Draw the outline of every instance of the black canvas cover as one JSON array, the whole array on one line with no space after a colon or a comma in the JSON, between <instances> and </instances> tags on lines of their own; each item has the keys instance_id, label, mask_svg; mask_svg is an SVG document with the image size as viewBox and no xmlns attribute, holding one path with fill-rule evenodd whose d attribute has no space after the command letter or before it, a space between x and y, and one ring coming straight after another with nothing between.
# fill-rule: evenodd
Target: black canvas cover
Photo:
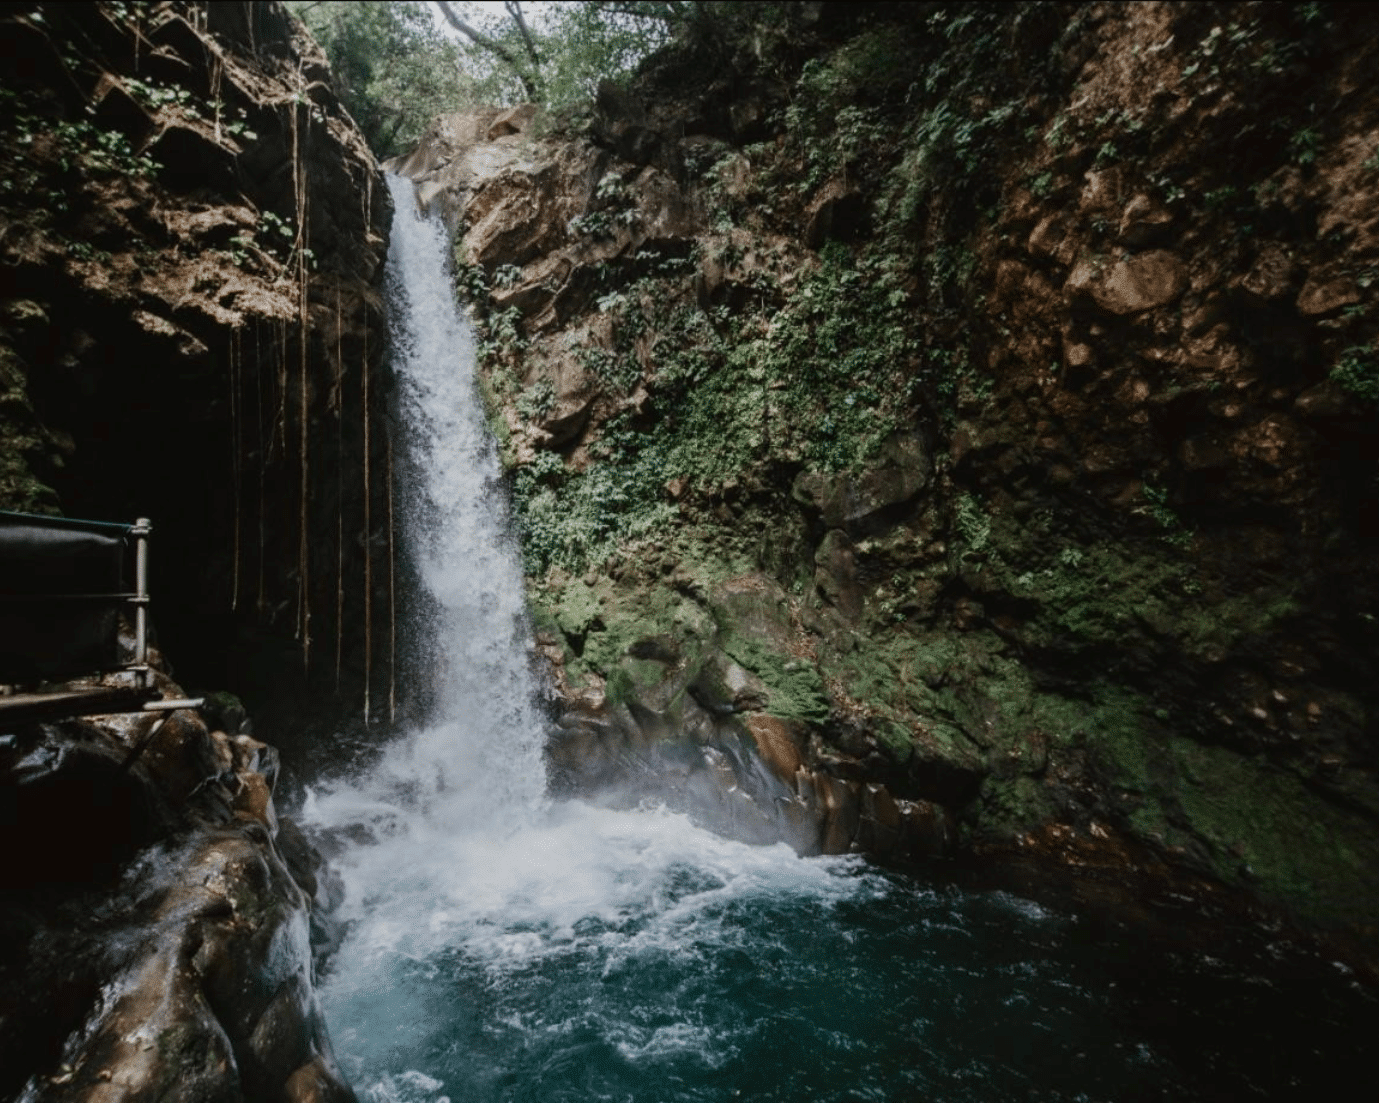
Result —
<instances>
[{"instance_id":1,"label":"black canvas cover","mask_svg":"<svg viewBox=\"0 0 1379 1103\"><path fill-rule=\"evenodd\" d=\"M118 609L130 589L128 526L0 512L0 682L21 683L113 669L122 665L118 644Z\"/></svg>"}]
</instances>

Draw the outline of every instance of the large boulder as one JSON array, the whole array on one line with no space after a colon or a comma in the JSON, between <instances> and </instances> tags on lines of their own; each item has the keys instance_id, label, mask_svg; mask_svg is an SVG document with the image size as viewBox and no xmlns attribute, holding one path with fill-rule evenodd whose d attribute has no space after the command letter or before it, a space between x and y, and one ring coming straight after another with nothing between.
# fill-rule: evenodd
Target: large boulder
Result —
<instances>
[{"instance_id":1,"label":"large boulder","mask_svg":"<svg viewBox=\"0 0 1379 1103\"><path fill-rule=\"evenodd\" d=\"M1133 315L1169 304L1179 297L1188 286L1187 270L1179 257L1167 250L1152 250L1113 261L1107 258L1087 258L1076 264L1064 287L1068 294L1089 296L1101 309L1114 315Z\"/></svg>"}]
</instances>

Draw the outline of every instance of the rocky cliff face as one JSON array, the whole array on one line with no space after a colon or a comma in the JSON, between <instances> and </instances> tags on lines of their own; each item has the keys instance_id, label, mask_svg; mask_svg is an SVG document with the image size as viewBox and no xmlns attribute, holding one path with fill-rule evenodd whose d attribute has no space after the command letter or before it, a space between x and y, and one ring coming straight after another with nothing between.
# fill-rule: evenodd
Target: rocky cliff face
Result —
<instances>
[{"instance_id":1,"label":"rocky cliff face","mask_svg":"<svg viewBox=\"0 0 1379 1103\"><path fill-rule=\"evenodd\" d=\"M117 520L153 518L153 622L163 649L200 686L235 689L281 722L307 709L331 722L386 713L391 687L391 474L379 292L389 204L373 159L331 91L321 52L277 3L11 4L0 18L0 138L7 154L0 168L0 507ZM5 891L0 913L0 1094L28 1099L348 1100L315 1002L309 928L330 884L310 846L273 808L277 753L248 734L239 702L218 693L206 709L24 726L0 733L0 817ZM160 667L163 696L186 696ZM292 727L259 731L281 741Z\"/></svg>"},{"instance_id":2,"label":"rocky cliff face","mask_svg":"<svg viewBox=\"0 0 1379 1103\"><path fill-rule=\"evenodd\" d=\"M0 420L0 506L126 520L144 514L155 521L155 619L164 648L199 686L258 689L258 701L301 689L305 672L354 716L388 698L390 529L388 443L379 284L390 205L373 159L332 93L322 53L284 10L275 4L20 5L4 16L5 53L0 72L6 164L0 171L0 350L5 398Z\"/></svg>"},{"instance_id":3,"label":"rocky cliff face","mask_svg":"<svg viewBox=\"0 0 1379 1103\"><path fill-rule=\"evenodd\" d=\"M1121 872L1201 876L1315 924L1368 929L1376 899L1375 538L1379 135L1375 23L1352 8L1157 3L1132 5L802 5L730 56L665 55L634 92L605 92L592 119L560 136L529 137L521 113L445 119L402 168L457 224L458 283L476 301L491 405L509 457L543 648L555 667L563 718L551 755L558 784L630 784L626 764L654 765L664 790L753 834L784 834L805 849L1039 854Z\"/></svg>"}]
</instances>

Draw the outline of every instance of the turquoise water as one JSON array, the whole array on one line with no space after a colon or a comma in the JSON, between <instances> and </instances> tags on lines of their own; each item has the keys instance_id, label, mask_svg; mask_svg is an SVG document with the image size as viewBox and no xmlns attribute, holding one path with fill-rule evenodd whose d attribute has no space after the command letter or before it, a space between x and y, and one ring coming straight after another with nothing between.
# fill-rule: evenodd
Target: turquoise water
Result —
<instances>
[{"instance_id":1,"label":"turquoise water","mask_svg":"<svg viewBox=\"0 0 1379 1103\"><path fill-rule=\"evenodd\" d=\"M322 994L342 1065L365 1100L396 1101L945 1100L1182 1100L1368 1098L1345 1086L1366 1070L1366 1051L1379 1020L1374 999L1343 966L1265 930L1215 926L1163 946L1152 933L1103 915L1060 911L1011 894L876 869L854 859L799 859L783 847L752 847L717 838L666 812L613 813L577 805L548 809L548 822L470 849L425 844L427 873L388 860L353 871L374 888Z\"/></svg>"}]
</instances>

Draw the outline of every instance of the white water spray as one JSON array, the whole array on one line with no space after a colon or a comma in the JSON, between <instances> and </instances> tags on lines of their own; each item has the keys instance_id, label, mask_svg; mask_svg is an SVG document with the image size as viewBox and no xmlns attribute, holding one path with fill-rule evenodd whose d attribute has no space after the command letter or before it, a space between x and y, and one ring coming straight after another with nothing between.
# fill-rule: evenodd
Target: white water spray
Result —
<instances>
[{"instance_id":1,"label":"white water spray","mask_svg":"<svg viewBox=\"0 0 1379 1103\"><path fill-rule=\"evenodd\" d=\"M541 759L541 719L535 707L535 689L527 664L522 578L507 530L496 447L483 418L474 377L475 352L470 330L458 311L447 270L448 241L441 224L421 217L408 180L389 178L397 211L389 257L392 348L400 388L399 413L408 467L416 483L408 495L403 535L420 564L423 584L441 609L432 679L438 691L435 713L442 719L434 734L445 748L419 747L424 757L465 775L446 779L466 790L468 804L530 808L539 801L544 783Z\"/></svg>"}]
</instances>

